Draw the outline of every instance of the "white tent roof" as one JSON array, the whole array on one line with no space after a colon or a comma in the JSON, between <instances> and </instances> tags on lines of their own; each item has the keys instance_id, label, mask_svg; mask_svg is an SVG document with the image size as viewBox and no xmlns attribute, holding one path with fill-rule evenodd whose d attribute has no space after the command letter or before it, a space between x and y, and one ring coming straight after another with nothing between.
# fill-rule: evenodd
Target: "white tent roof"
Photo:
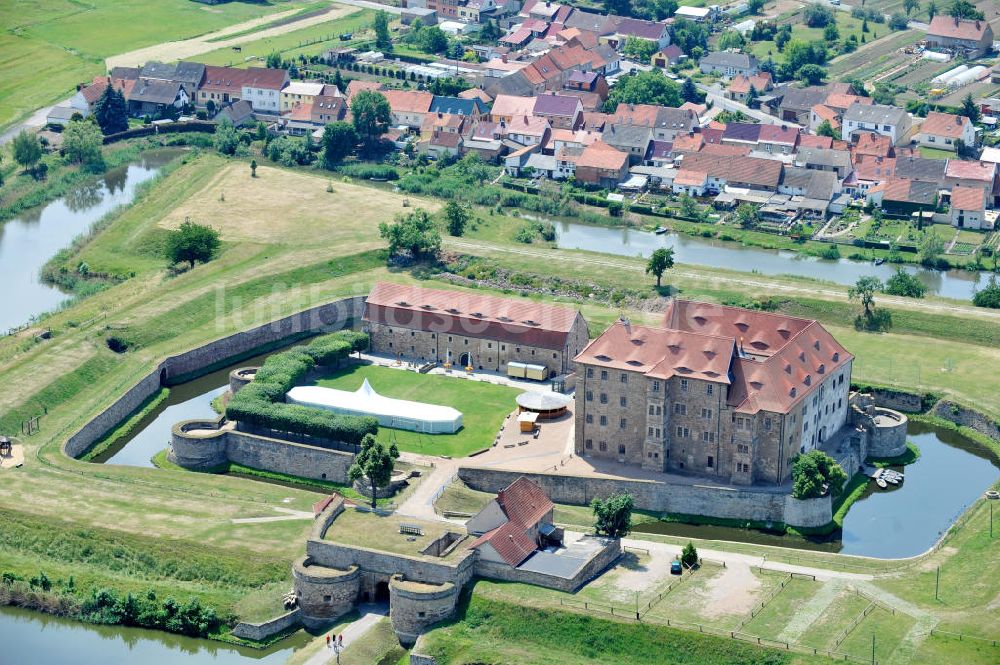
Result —
<instances>
[{"instance_id":1,"label":"white tent roof","mask_svg":"<svg viewBox=\"0 0 1000 665\"><path fill-rule=\"evenodd\" d=\"M429 425L441 424L454 425L455 430L461 426L462 413L451 407L391 398L378 395L365 378L361 387L353 392L317 386L296 386L289 391L286 398L289 403L326 409L348 414L370 415L379 419L380 423L389 426L396 426L401 421L412 421ZM419 430L427 431L426 427Z\"/></svg>"}]
</instances>

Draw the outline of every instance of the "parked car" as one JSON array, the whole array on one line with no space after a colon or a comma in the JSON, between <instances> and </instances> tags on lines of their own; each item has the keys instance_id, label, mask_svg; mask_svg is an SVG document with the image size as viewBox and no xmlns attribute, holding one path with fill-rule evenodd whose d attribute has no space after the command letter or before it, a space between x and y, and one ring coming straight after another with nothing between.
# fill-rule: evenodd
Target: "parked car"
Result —
<instances>
[{"instance_id":1,"label":"parked car","mask_svg":"<svg viewBox=\"0 0 1000 665\"><path fill-rule=\"evenodd\" d=\"M671 562L670 573L674 575L682 575L682 565L680 560L675 560Z\"/></svg>"}]
</instances>

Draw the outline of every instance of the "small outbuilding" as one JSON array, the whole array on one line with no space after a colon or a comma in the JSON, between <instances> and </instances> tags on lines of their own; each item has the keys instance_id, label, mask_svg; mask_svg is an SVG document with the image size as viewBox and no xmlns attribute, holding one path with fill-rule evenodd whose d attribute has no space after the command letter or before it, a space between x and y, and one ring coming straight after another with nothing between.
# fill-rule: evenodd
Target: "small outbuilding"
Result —
<instances>
[{"instance_id":1,"label":"small outbuilding","mask_svg":"<svg viewBox=\"0 0 1000 665\"><path fill-rule=\"evenodd\" d=\"M521 414L530 413L537 413L537 418L542 420L559 418L565 414L572 398L566 395L554 392L528 391L517 396L516 400Z\"/></svg>"}]
</instances>

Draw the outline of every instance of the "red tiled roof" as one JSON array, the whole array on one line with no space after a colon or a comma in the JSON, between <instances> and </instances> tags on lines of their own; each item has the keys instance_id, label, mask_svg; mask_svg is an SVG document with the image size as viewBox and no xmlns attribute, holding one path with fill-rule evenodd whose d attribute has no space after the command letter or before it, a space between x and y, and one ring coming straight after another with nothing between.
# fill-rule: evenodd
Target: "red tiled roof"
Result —
<instances>
[{"instance_id":1,"label":"red tiled roof","mask_svg":"<svg viewBox=\"0 0 1000 665\"><path fill-rule=\"evenodd\" d=\"M979 187L957 186L951 190L951 205L953 209L972 211L983 211L985 207L985 190Z\"/></svg>"},{"instance_id":2,"label":"red tiled roof","mask_svg":"<svg viewBox=\"0 0 1000 665\"><path fill-rule=\"evenodd\" d=\"M860 132L855 134L856 142L851 149L855 155L868 155L884 157L889 157L893 152L893 145L890 137L873 132Z\"/></svg>"},{"instance_id":3,"label":"red tiled roof","mask_svg":"<svg viewBox=\"0 0 1000 665\"><path fill-rule=\"evenodd\" d=\"M374 91L380 92L384 90L384 86L380 82L356 80L350 80L347 86L347 99L349 104L355 95L363 90Z\"/></svg>"},{"instance_id":4,"label":"red tiled roof","mask_svg":"<svg viewBox=\"0 0 1000 665\"><path fill-rule=\"evenodd\" d=\"M695 186L700 187L704 185L708 176L704 171L697 171L690 169L686 169L682 167L675 176L674 184L685 186Z\"/></svg>"},{"instance_id":5,"label":"red tiled roof","mask_svg":"<svg viewBox=\"0 0 1000 665\"><path fill-rule=\"evenodd\" d=\"M961 40L978 41L982 39L989 25L986 21L957 19L944 15L936 15L929 25L927 32L927 36L942 37Z\"/></svg>"},{"instance_id":6,"label":"red tiled roof","mask_svg":"<svg viewBox=\"0 0 1000 665\"><path fill-rule=\"evenodd\" d=\"M831 149L833 142L833 138L825 136L810 135L802 134L799 139L799 148L816 148Z\"/></svg>"},{"instance_id":7,"label":"red tiled roof","mask_svg":"<svg viewBox=\"0 0 1000 665\"><path fill-rule=\"evenodd\" d=\"M699 152L686 156L682 163L683 168L706 172L711 176L726 180L727 182L740 183L776 188L782 173L782 165L781 161L745 156L727 157Z\"/></svg>"},{"instance_id":8,"label":"red tiled roof","mask_svg":"<svg viewBox=\"0 0 1000 665\"><path fill-rule=\"evenodd\" d=\"M930 112L920 127L919 133L930 134L937 136L942 136L954 139L960 139L963 135L966 126L971 125L971 121L966 117L946 113L934 112Z\"/></svg>"},{"instance_id":9,"label":"red tiled roof","mask_svg":"<svg viewBox=\"0 0 1000 665\"><path fill-rule=\"evenodd\" d=\"M500 116L527 116L532 114L535 104L535 97L524 97L501 94L496 97L491 110L491 114L495 117Z\"/></svg>"},{"instance_id":10,"label":"red tiled roof","mask_svg":"<svg viewBox=\"0 0 1000 665\"><path fill-rule=\"evenodd\" d=\"M602 141L595 141L584 149L577 161L577 167L588 167L606 170L621 170L628 161L628 155L614 148Z\"/></svg>"},{"instance_id":11,"label":"red tiled roof","mask_svg":"<svg viewBox=\"0 0 1000 665\"><path fill-rule=\"evenodd\" d=\"M554 504L538 485L524 477L520 477L497 494L497 501L509 520L517 522L526 527L533 527L554 508Z\"/></svg>"},{"instance_id":12,"label":"red tiled roof","mask_svg":"<svg viewBox=\"0 0 1000 665\"><path fill-rule=\"evenodd\" d=\"M99 76L94 78L92 83L81 90L81 93L88 105L92 105L97 102L103 94L111 79L106 76Z\"/></svg>"},{"instance_id":13,"label":"red tiled roof","mask_svg":"<svg viewBox=\"0 0 1000 665\"><path fill-rule=\"evenodd\" d=\"M469 549L475 549L486 543L490 544L501 558L512 567L516 567L537 550L537 544L527 535L524 526L512 521L509 521L499 527L480 536L469 545Z\"/></svg>"},{"instance_id":14,"label":"red tiled roof","mask_svg":"<svg viewBox=\"0 0 1000 665\"><path fill-rule=\"evenodd\" d=\"M367 298L364 320L402 328L433 331L439 334L453 333L470 337L492 339L557 350L563 348L578 314L575 309L526 301L453 291L438 290L384 282L378 282Z\"/></svg>"},{"instance_id":15,"label":"red tiled roof","mask_svg":"<svg viewBox=\"0 0 1000 665\"><path fill-rule=\"evenodd\" d=\"M996 164L974 161L950 160L948 162L945 173L946 177L952 178L978 180L992 184L994 178L996 174Z\"/></svg>"},{"instance_id":16,"label":"red tiled roof","mask_svg":"<svg viewBox=\"0 0 1000 665\"><path fill-rule=\"evenodd\" d=\"M392 111L396 113L427 113L433 100L433 94L425 91L387 90L381 92L386 98Z\"/></svg>"},{"instance_id":17,"label":"red tiled roof","mask_svg":"<svg viewBox=\"0 0 1000 665\"><path fill-rule=\"evenodd\" d=\"M799 137L799 130L783 126L768 124L762 124L759 132L758 142L776 143L794 146L797 142Z\"/></svg>"}]
</instances>

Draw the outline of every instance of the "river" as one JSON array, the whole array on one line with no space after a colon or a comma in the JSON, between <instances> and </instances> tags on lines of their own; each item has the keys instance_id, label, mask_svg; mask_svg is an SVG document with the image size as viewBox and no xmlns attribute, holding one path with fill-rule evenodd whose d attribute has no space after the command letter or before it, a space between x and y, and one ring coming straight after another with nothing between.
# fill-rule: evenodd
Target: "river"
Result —
<instances>
[{"instance_id":1,"label":"river","mask_svg":"<svg viewBox=\"0 0 1000 665\"><path fill-rule=\"evenodd\" d=\"M826 260L785 250L772 250L743 246L738 243L669 232L661 235L629 228L593 226L563 220L555 222L557 247L568 249L577 249L635 257L639 255L647 257L658 248L673 247L675 262L771 275L791 275L824 280L844 285L853 285L861 276L874 276L884 281L894 273L897 266L886 263L877 267L873 262L861 262L848 259ZM930 270L906 264L903 269L917 276L927 287L928 294L967 301L971 300L974 290L988 278L981 273L962 270L940 271Z\"/></svg>"},{"instance_id":2,"label":"river","mask_svg":"<svg viewBox=\"0 0 1000 665\"><path fill-rule=\"evenodd\" d=\"M1000 461L983 447L950 430L909 421L907 438L918 446L922 454L916 462L900 469L905 475L902 486L879 491L872 483L862 497L851 506L845 517L842 531L831 538L812 540L736 528L679 524L661 522L639 525L635 531L704 539L737 541L795 548L812 549L879 558L902 558L918 555L930 548L958 517L1000 477Z\"/></svg>"},{"instance_id":3,"label":"river","mask_svg":"<svg viewBox=\"0 0 1000 665\"><path fill-rule=\"evenodd\" d=\"M192 638L151 630L118 626L102 626L87 624L12 607L0 607L0 662L8 664L134 665L171 665L182 662L186 665L280 665L285 663L291 654L311 639L306 633L300 632L269 649L259 650L238 647L208 640Z\"/></svg>"},{"instance_id":4,"label":"river","mask_svg":"<svg viewBox=\"0 0 1000 665\"><path fill-rule=\"evenodd\" d=\"M57 308L68 297L62 291L41 281L39 274L43 265L77 236L87 231L93 223L117 207L130 204L135 198L137 185L154 177L164 165L182 153L182 149L163 149L144 153L135 163L110 170L92 182L77 186L65 195L47 204L28 210L5 222L0 222L0 281L4 290L3 306L0 310L0 332L28 322L34 317Z\"/></svg>"}]
</instances>

